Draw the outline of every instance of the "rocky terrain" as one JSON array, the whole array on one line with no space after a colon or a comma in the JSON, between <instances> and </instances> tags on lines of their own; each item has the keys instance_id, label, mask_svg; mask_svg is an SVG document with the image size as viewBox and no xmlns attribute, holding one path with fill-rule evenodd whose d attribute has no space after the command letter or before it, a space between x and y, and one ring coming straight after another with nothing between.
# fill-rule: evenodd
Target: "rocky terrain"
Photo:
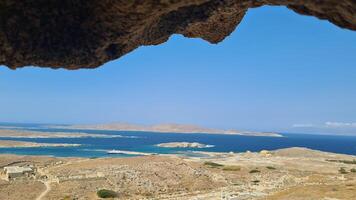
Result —
<instances>
[{"instance_id":1,"label":"rocky terrain","mask_svg":"<svg viewBox=\"0 0 356 200\"><path fill-rule=\"evenodd\" d=\"M208 128L195 125L175 124L169 124L147 125L143 125L123 123L112 123L108 124L84 125L80 125L58 126L53 126L56 128L82 129L93 130L104 130L127 131L143 131L147 132L168 133L193 133L216 134L227 134L235 135L258 136L264 136L279 137L283 137L280 134L272 132L256 132L248 131L228 130Z\"/></svg>"},{"instance_id":2,"label":"rocky terrain","mask_svg":"<svg viewBox=\"0 0 356 200\"><path fill-rule=\"evenodd\" d=\"M206 148L213 147L213 145L208 145L195 142L171 142L167 143L162 143L155 145L159 147L170 148Z\"/></svg>"},{"instance_id":3,"label":"rocky terrain","mask_svg":"<svg viewBox=\"0 0 356 200\"><path fill-rule=\"evenodd\" d=\"M172 34L181 34L187 37L204 39L212 43L217 43L221 41L231 33L241 21L248 10L266 5L279 6L284 6L299 14L314 16L320 19L327 20L340 27L356 31L356 2L352 0L325 0L321 1L311 0L181 0L156 0L134 1L106 0L28 0L24 1L14 0L0 0L0 65L5 65L13 69L29 65L46 67L74 69L85 68L95 68L106 62L120 57L143 45L156 45L166 42Z\"/></svg>"},{"instance_id":4,"label":"rocky terrain","mask_svg":"<svg viewBox=\"0 0 356 200\"><path fill-rule=\"evenodd\" d=\"M0 199L16 200L21 199L98 199L97 192L101 189L106 189L112 191L118 196L114 199L175 199L179 200L194 199L214 200L219 199L260 200L295 200L306 199L325 200L329 199L338 200L352 200L356 198L356 156L328 153L301 148L290 148L274 151L269 151L238 153L220 153L202 152L207 155L203 157L179 157L175 155L144 156L131 158L95 158L91 159L77 158L64 158L38 157L7 155L0 155L0 167L19 165L30 165L36 168L35 178L21 179L16 179L8 181L0 180Z\"/></svg>"}]
</instances>

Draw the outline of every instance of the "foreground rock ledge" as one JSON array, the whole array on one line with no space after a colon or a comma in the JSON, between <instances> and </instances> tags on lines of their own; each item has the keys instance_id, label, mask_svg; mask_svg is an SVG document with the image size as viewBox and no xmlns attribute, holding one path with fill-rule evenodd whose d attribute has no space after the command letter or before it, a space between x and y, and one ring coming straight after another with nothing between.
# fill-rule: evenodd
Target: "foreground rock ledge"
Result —
<instances>
[{"instance_id":1,"label":"foreground rock ledge","mask_svg":"<svg viewBox=\"0 0 356 200\"><path fill-rule=\"evenodd\" d=\"M310 15L330 21L340 27L349 29L356 30L356 0L218 0L145 0L139 1L115 0L0 0L0 64L13 69L29 65L45 67L74 69L85 68L95 68L111 60L116 59L143 45L156 45L164 42L174 33L182 34L187 37L198 37L213 43L218 43L231 33L240 22L248 9L266 5L283 5L296 12L305 15Z\"/></svg>"}]
</instances>

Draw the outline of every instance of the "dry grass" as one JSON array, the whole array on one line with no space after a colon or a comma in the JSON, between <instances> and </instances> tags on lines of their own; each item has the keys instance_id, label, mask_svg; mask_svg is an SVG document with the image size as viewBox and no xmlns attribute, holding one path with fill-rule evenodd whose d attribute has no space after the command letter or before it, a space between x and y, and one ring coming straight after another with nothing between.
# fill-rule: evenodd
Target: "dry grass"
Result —
<instances>
[{"instance_id":1,"label":"dry grass","mask_svg":"<svg viewBox=\"0 0 356 200\"><path fill-rule=\"evenodd\" d=\"M317 199L335 199L352 200L356 199L356 190L353 186L351 187L344 185L313 185L309 186L301 186L293 187L289 189L275 194L264 199L267 200L304 200L308 199L312 200Z\"/></svg>"}]
</instances>

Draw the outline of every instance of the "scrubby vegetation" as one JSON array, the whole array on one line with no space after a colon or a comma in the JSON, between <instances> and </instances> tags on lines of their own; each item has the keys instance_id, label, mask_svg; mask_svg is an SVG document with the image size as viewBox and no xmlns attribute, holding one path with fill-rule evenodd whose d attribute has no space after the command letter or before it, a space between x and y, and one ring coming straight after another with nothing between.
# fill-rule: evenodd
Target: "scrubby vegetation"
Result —
<instances>
[{"instance_id":1,"label":"scrubby vegetation","mask_svg":"<svg viewBox=\"0 0 356 200\"><path fill-rule=\"evenodd\" d=\"M339 173L342 174L347 174L348 173L344 167L342 167L339 169Z\"/></svg>"},{"instance_id":2,"label":"scrubby vegetation","mask_svg":"<svg viewBox=\"0 0 356 200\"><path fill-rule=\"evenodd\" d=\"M258 180L253 180L252 183L256 185L261 181Z\"/></svg>"},{"instance_id":3,"label":"scrubby vegetation","mask_svg":"<svg viewBox=\"0 0 356 200\"><path fill-rule=\"evenodd\" d=\"M102 189L98 191L97 192L98 197L103 198L114 198L118 196L116 192L111 190L103 189Z\"/></svg>"},{"instance_id":4,"label":"scrubby vegetation","mask_svg":"<svg viewBox=\"0 0 356 200\"><path fill-rule=\"evenodd\" d=\"M350 171L350 172L355 173L356 173L356 169L354 168L353 167Z\"/></svg>"},{"instance_id":5,"label":"scrubby vegetation","mask_svg":"<svg viewBox=\"0 0 356 200\"><path fill-rule=\"evenodd\" d=\"M261 172L257 169L252 169L254 170L250 170L249 173L259 173Z\"/></svg>"},{"instance_id":6,"label":"scrubby vegetation","mask_svg":"<svg viewBox=\"0 0 356 200\"><path fill-rule=\"evenodd\" d=\"M227 166L218 163L207 161L203 163L205 164L204 165L208 166L212 168L219 168L225 171L237 171L241 170L241 167L239 166L229 165L225 165Z\"/></svg>"},{"instance_id":7,"label":"scrubby vegetation","mask_svg":"<svg viewBox=\"0 0 356 200\"><path fill-rule=\"evenodd\" d=\"M77 198L73 198L69 196L65 196L62 200L77 200Z\"/></svg>"},{"instance_id":8,"label":"scrubby vegetation","mask_svg":"<svg viewBox=\"0 0 356 200\"><path fill-rule=\"evenodd\" d=\"M272 166L267 166L266 168L271 170L275 170L276 168Z\"/></svg>"},{"instance_id":9,"label":"scrubby vegetation","mask_svg":"<svg viewBox=\"0 0 356 200\"><path fill-rule=\"evenodd\" d=\"M355 159L353 160L338 160L328 159L325 161L334 162L338 162L346 164L356 164L356 160Z\"/></svg>"},{"instance_id":10,"label":"scrubby vegetation","mask_svg":"<svg viewBox=\"0 0 356 200\"><path fill-rule=\"evenodd\" d=\"M222 167L225 165L220 164L213 162L207 161L203 163L205 164L204 165L215 168Z\"/></svg>"},{"instance_id":11,"label":"scrubby vegetation","mask_svg":"<svg viewBox=\"0 0 356 200\"><path fill-rule=\"evenodd\" d=\"M236 166L230 165L228 166L224 166L222 169L225 171L240 171L241 169L241 167L240 166Z\"/></svg>"}]
</instances>

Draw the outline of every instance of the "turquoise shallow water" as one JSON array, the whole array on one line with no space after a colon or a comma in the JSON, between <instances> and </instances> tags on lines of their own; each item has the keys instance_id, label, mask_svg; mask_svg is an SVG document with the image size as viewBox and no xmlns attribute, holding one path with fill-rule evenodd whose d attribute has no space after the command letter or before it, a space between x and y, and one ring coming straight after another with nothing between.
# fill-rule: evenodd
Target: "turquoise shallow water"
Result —
<instances>
[{"instance_id":1,"label":"turquoise shallow water","mask_svg":"<svg viewBox=\"0 0 356 200\"><path fill-rule=\"evenodd\" d=\"M290 147L303 147L330 152L356 155L356 136L339 136L321 135L299 134L282 134L286 137L259 137L231 135L199 134L160 133L146 132L120 131L82 130L75 130L46 128L42 125L32 124L11 124L12 128L17 128L27 130L54 132L79 132L96 134L119 135L124 137L108 138L38 138L34 139L26 138L20 138L16 139L10 138L1 138L4 139L36 142L53 143L69 143L82 144L82 146L76 147L51 147L29 148L0 148L0 153L3 154L7 153L11 154L32 155L48 155L64 157L126 157L134 155L116 154L107 154L106 151L115 149L129 151L168 154L166 153L188 154L192 154L191 151L236 152L268 150L272 150ZM211 148L195 149L167 148L156 147L155 144L166 142L183 142L181 141L192 142L198 142L215 146Z\"/></svg>"}]
</instances>

